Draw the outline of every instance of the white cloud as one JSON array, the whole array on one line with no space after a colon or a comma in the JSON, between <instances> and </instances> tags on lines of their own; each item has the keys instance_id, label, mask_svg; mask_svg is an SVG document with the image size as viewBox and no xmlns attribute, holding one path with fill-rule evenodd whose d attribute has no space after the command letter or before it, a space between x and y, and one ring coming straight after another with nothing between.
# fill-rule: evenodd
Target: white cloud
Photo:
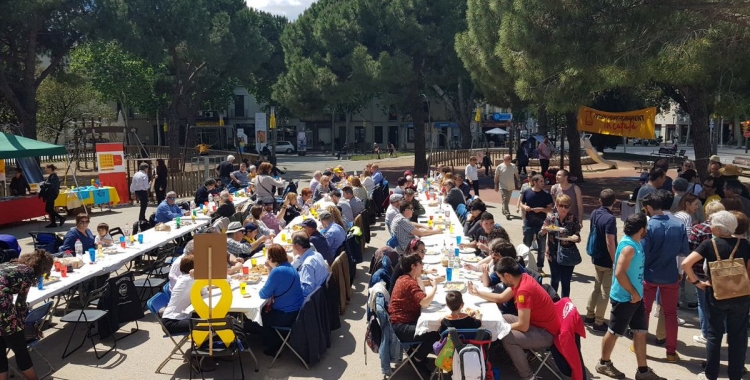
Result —
<instances>
[{"instance_id":1,"label":"white cloud","mask_svg":"<svg viewBox=\"0 0 750 380\"><path fill-rule=\"evenodd\" d=\"M274 14L283 15L292 20L294 20L316 0L245 0L248 6L257 9Z\"/></svg>"}]
</instances>

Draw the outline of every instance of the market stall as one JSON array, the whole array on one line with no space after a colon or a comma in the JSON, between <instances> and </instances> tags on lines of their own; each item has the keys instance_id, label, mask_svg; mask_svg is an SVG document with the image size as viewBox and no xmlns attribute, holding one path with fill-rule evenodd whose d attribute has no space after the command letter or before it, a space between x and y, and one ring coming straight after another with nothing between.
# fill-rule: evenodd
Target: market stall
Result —
<instances>
[{"instance_id":1,"label":"market stall","mask_svg":"<svg viewBox=\"0 0 750 380\"><path fill-rule=\"evenodd\" d=\"M63 146L55 145L11 134L0 132L0 160L13 159L18 159L51 155L66 155L68 150ZM38 198L36 194L28 194L30 195L0 198L0 209L12 211L0 213L0 225L40 217L45 215L45 205L43 200ZM3 178L3 186L7 187Z\"/></svg>"}]
</instances>

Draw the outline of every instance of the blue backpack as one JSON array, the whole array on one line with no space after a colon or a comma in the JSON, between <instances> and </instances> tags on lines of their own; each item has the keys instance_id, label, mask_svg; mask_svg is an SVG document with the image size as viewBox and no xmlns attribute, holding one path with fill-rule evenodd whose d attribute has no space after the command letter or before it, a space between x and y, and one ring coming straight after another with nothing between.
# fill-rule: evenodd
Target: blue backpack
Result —
<instances>
[{"instance_id":1,"label":"blue backpack","mask_svg":"<svg viewBox=\"0 0 750 380\"><path fill-rule=\"evenodd\" d=\"M590 233L587 242L587 246L586 251L588 255L593 257L596 249L597 237L597 233L596 222L593 218L590 221Z\"/></svg>"}]
</instances>

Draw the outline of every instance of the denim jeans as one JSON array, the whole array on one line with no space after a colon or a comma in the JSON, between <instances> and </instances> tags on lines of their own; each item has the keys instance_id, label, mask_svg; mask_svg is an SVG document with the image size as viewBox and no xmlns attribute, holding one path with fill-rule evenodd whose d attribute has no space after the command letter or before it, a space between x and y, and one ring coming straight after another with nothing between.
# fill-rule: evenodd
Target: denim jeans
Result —
<instances>
[{"instance_id":1,"label":"denim jeans","mask_svg":"<svg viewBox=\"0 0 750 380\"><path fill-rule=\"evenodd\" d=\"M560 295L562 298L569 297L570 293L570 285L574 268L574 266L567 266L559 265L554 259L549 261L550 267L551 286L557 293L558 289L558 284L560 284L562 289Z\"/></svg>"},{"instance_id":2,"label":"denim jeans","mask_svg":"<svg viewBox=\"0 0 750 380\"><path fill-rule=\"evenodd\" d=\"M534 227L523 225L523 242L527 247L531 248L533 242L535 237L537 241L538 246L537 259L537 266L540 271L543 269L544 265L545 258L546 240L546 236L538 236L542 226Z\"/></svg>"},{"instance_id":3,"label":"denim jeans","mask_svg":"<svg viewBox=\"0 0 750 380\"><path fill-rule=\"evenodd\" d=\"M707 355L707 364L705 370L705 374L708 379L718 379L721 351L721 345L724 333L727 333L728 376L729 380L740 380L742 375L748 343L748 313L750 309L750 299L746 297L718 301L713 298L713 292L709 289L706 295L708 318L708 331L706 347Z\"/></svg>"},{"instance_id":4,"label":"denim jeans","mask_svg":"<svg viewBox=\"0 0 750 380\"><path fill-rule=\"evenodd\" d=\"M677 307L679 296L679 282L668 284L655 284L644 280L643 287L644 296L643 297L645 310L647 317L651 315L652 306L655 300L657 291L659 290L661 310L663 310L665 317L666 339L666 349L669 354L676 353L678 324L677 323Z\"/></svg>"},{"instance_id":5,"label":"denim jeans","mask_svg":"<svg viewBox=\"0 0 750 380\"><path fill-rule=\"evenodd\" d=\"M708 324L706 298L706 291L699 288L696 288L697 292L698 308L698 312L700 328L701 333L703 337L708 337Z\"/></svg>"}]
</instances>

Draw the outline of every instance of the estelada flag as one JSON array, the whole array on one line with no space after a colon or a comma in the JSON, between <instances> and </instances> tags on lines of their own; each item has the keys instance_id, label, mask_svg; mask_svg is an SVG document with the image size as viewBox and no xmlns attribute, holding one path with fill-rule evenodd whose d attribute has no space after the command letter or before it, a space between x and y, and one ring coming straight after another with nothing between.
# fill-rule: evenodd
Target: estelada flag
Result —
<instances>
[{"instance_id":1,"label":"estelada flag","mask_svg":"<svg viewBox=\"0 0 750 380\"><path fill-rule=\"evenodd\" d=\"M580 131L592 132L607 135L624 136L622 137L653 139L655 135L655 125L656 107L626 112L606 112L593 109L585 106L581 106L578 113L577 128Z\"/></svg>"}]
</instances>

